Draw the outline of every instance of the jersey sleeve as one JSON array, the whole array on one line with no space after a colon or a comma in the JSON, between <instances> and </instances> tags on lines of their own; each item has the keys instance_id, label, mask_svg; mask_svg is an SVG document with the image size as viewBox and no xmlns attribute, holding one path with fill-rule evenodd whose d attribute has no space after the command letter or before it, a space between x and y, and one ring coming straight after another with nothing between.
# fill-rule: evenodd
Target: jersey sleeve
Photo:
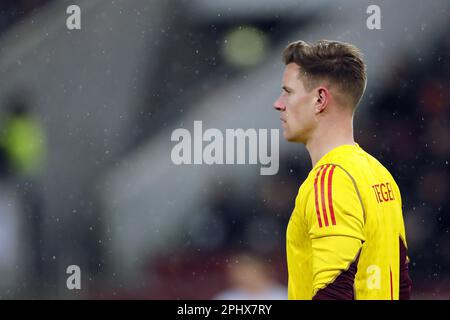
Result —
<instances>
[{"instance_id":1,"label":"jersey sleeve","mask_svg":"<svg viewBox=\"0 0 450 320\"><path fill-rule=\"evenodd\" d=\"M359 253L365 239L364 234L364 209L356 183L352 176L339 165L327 164L317 169L314 181L314 190L309 198L311 210L307 211L306 221L312 246L313 274L313 297L327 299L351 299L353 295L353 287Z\"/></svg>"}]
</instances>

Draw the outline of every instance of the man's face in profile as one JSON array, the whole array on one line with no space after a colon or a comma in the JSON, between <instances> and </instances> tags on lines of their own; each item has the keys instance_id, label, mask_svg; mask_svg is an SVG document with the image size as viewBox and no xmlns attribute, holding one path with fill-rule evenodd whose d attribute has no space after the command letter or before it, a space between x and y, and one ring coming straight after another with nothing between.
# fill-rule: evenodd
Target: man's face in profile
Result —
<instances>
[{"instance_id":1,"label":"man's face in profile","mask_svg":"<svg viewBox=\"0 0 450 320\"><path fill-rule=\"evenodd\" d=\"M274 103L274 108L280 112L280 118L284 131L284 138L289 141L296 142L306 143L315 127L314 104L315 100L314 89L309 92L305 89L303 82L299 76L299 67L296 63L291 63L286 66L283 77L282 88L282 92L280 96Z\"/></svg>"}]
</instances>

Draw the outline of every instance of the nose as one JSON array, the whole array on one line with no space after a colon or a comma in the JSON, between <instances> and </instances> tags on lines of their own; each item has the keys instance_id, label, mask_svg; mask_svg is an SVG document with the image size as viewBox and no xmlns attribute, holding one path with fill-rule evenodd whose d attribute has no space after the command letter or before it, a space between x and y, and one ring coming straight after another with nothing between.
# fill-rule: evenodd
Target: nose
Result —
<instances>
[{"instance_id":1,"label":"nose","mask_svg":"<svg viewBox=\"0 0 450 320\"><path fill-rule=\"evenodd\" d=\"M273 106L276 110L280 111L284 111L286 107L281 98L281 96L274 102Z\"/></svg>"}]
</instances>

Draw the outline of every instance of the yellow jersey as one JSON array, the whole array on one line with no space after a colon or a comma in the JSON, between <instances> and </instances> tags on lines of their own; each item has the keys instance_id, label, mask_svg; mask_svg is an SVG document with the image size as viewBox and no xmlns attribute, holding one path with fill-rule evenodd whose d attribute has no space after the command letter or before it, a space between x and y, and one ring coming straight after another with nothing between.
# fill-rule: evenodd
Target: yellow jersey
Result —
<instances>
[{"instance_id":1,"label":"yellow jersey","mask_svg":"<svg viewBox=\"0 0 450 320\"><path fill-rule=\"evenodd\" d=\"M300 187L295 202L295 207L289 221L287 232L288 295L288 299L409 299L411 283L408 273L408 265L407 248L400 191L390 172L373 157L356 144L336 147L321 158Z\"/></svg>"}]
</instances>

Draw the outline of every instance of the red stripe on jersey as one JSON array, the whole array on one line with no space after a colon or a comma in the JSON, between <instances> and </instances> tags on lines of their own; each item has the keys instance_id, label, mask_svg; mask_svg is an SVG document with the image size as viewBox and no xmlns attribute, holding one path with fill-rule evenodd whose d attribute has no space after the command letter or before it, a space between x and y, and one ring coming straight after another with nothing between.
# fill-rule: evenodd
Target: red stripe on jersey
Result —
<instances>
[{"instance_id":1,"label":"red stripe on jersey","mask_svg":"<svg viewBox=\"0 0 450 320\"><path fill-rule=\"evenodd\" d=\"M392 272L390 267L390 286L391 300L393 300L393 287Z\"/></svg>"},{"instance_id":2,"label":"red stripe on jersey","mask_svg":"<svg viewBox=\"0 0 450 320\"><path fill-rule=\"evenodd\" d=\"M320 229L321 227L322 229L322 223L320 214L319 209L318 197L317 182L319 176L322 171L323 167L323 165L319 170L317 174L316 175L314 182L315 200L315 204L317 217Z\"/></svg>"},{"instance_id":3,"label":"red stripe on jersey","mask_svg":"<svg viewBox=\"0 0 450 320\"><path fill-rule=\"evenodd\" d=\"M327 212L325 201L325 197L324 193L325 185L324 181L326 173L329 167L329 165L326 165L321 177L321 196L322 210L324 218L325 226L327 226L329 225L328 221Z\"/></svg>"},{"instance_id":4,"label":"red stripe on jersey","mask_svg":"<svg viewBox=\"0 0 450 320\"><path fill-rule=\"evenodd\" d=\"M332 222L333 225L336 225L336 222L334 212L332 196L332 178L334 170L336 166L334 165L333 164L329 173L328 180L328 197L329 209Z\"/></svg>"}]
</instances>

